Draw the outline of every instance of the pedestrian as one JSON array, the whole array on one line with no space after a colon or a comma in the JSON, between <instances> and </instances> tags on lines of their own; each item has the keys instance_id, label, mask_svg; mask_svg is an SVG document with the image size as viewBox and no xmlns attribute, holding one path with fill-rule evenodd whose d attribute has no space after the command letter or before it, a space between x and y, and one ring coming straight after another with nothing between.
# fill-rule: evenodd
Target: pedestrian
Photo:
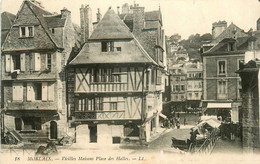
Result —
<instances>
[{"instance_id":1,"label":"pedestrian","mask_svg":"<svg viewBox=\"0 0 260 164\"><path fill-rule=\"evenodd\" d=\"M180 122L178 120L176 124L178 130L179 128L180 130Z\"/></svg>"},{"instance_id":2,"label":"pedestrian","mask_svg":"<svg viewBox=\"0 0 260 164\"><path fill-rule=\"evenodd\" d=\"M186 117L184 115L184 127L186 124Z\"/></svg>"}]
</instances>

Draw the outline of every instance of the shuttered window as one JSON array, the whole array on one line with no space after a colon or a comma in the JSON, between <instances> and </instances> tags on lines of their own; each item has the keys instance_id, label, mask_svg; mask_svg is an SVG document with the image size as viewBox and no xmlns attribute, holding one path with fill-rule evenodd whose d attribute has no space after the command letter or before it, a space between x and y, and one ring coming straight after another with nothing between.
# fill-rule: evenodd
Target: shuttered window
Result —
<instances>
[{"instance_id":1,"label":"shuttered window","mask_svg":"<svg viewBox=\"0 0 260 164\"><path fill-rule=\"evenodd\" d=\"M23 101L23 83L13 83L13 101Z\"/></svg>"},{"instance_id":2,"label":"shuttered window","mask_svg":"<svg viewBox=\"0 0 260 164\"><path fill-rule=\"evenodd\" d=\"M41 100L42 101L54 101L54 84L56 83L50 82L51 83L46 82L38 83L33 83L29 82L28 84L27 82L27 101Z\"/></svg>"}]
</instances>

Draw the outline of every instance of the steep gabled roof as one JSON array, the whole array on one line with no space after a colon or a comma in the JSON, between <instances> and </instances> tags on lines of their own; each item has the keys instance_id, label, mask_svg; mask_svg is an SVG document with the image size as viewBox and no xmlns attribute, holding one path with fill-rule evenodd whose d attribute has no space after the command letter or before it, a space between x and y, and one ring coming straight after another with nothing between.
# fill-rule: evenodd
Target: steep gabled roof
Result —
<instances>
[{"instance_id":1,"label":"steep gabled roof","mask_svg":"<svg viewBox=\"0 0 260 164\"><path fill-rule=\"evenodd\" d=\"M1 13L1 46L5 40L6 37L9 31L12 26L13 23L15 19L15 15L8 12L5 12Z\"/></svg>"},{"instance_id":2,"label":"steep gabled roof","mask_svg":"<svg viewBox=\"0 0 260 164\"><path fill-rule=\"evenodd\" d=\"M241 29L237 26L235 24L231 23L218 37L211 42L211 44L216 44L223 40L223 39L228 38L232 38L234 35L234 31L236 32L236 36L239 37L245 37L249 35L247 34Z\"/></svg>"},{"instance_id":3,"label":"steep gabled roof","mask_svg":"<svg viewBox=\"0 0 260 164\"><path fill-rule=\"evenodd\" d=\"M89 40L85 44L79 53L70 63L70 65L91 64L114 63L150 63L157 64L144 49L135 37L129 30L122 20L118 17L116 13L111 9L109 9L103 18L98 25L94 30ZM120 52L101 52L101 49L97 51L97 49L93 49L92 44L97 44L96 40L108 39L112 39L116 41L123 41L120 39L124 39L128 38L128 39L124 41L124 44L127 44L127 48L124 49ZM120 31L117 33L117 29ZM98 41L98 43L102 43Z\"/></svg>"},{"instance_id":4,"label":"steep gabled roof","mask_svg":"<svg viewBox=\"0 0 260 164\"><path fill-rule=\"evenodd\" d=\"M11 27L15 19L15 15L11 13L7 12L3 12L2 14L1 12L1 30L9 30Z\"/></svg>"},{"instance_id":5,"label":"steep gabled roof","mask_svg":"<svg viewBox=\"0 0 260 164\"><path fill-rule=\"evenodd\" d=\"M114 11L110 8L106 13L102 19L94 30L92 34L89 39L90 40L94 40L111 39L132 39L133 37L129 29L125 24Z\"/></svg>"},{"instance_id":6,"label":"steep gabled roof","mask_svg":"<svg viewBox=\"0 0 260 164\"><path fill-rule=\"evenodd\" d=\"M51 40L55 45L57 48L61 48L61 44L60 46L57 41L55 41L54 37L50 32L48 28L47 22L46 21L44 17L44 16L48 15L52 15L51 13L43 9L29 1L25 1L31 9L32 11L38 19L43 27L45 31Z\"/></svg>"},{"instance_id":7,"label":"steep gabled roof","mask_svg":"<svg viewBox=\"0 0 260 164\"><path fill-rule=\"evenodd\" d=\"M32 49L36 47L40 49L51 49L55 47L58 48L62 48L62 45L56 40L54 34L53 36L49 30L47 22L45 18L47 16L52 16L52 13L49 12L38 6L32 2L27 0L24 0L11 28L3 44L2 49L4 51L10 51L24 49ZM19 33L17 33L17 27L21 25L28 25L41 25L40 27L43 31L44 32L40 34L40 36L32 38L33 39L22 39L24 40L19 39ZM28 14L33 17L27 17ZM26 11L24 13L24 10L28 10ZM32 45L34 44L35 46Z\"/></svg>"}]
</instances>

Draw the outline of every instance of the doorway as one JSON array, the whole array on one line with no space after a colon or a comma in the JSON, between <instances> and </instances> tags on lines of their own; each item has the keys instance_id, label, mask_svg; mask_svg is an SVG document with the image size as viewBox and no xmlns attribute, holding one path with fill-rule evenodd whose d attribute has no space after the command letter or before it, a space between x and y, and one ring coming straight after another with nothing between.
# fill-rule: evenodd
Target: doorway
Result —
<instances>
[{"instance_id":1,"label":"doorway","mask_svg":"<svg viewBox=\"0 0 260 164\"><path fill-rule=\"evenodd\" d=\"M97 143L97 125L92 125L90 126L91 125L88 126L89 130L90 134L89 132L90 136L90 143Z\"/></svg>"},{"instance_id":2,"label":"doorway","mask_svg":"<svg viewBox=\"0 0 260 164\"><path fill-rule=\"evenodd\" d=\"M57 123L55 121L51 121L50 124L50 139L57 139Z\"/></svg>"}]
</instances>

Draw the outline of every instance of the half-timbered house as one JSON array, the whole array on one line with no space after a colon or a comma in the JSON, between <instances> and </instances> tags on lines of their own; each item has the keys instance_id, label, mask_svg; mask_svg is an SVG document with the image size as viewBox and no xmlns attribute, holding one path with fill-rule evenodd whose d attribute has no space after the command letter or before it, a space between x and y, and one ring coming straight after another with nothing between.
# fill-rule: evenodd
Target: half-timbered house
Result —
<instances>
[{"instance_id":1,"label":"half-timbered house","mask_svg":"<svg viewBox=\"0 0 260 164\"><path fill-rule=\"evenodd\" d=\"M72 48L75 44L74 33L74 29L71 20L71 12L64 8L61 10L61 14L54 14L47 11L35 1L24 0L17 14L13 24L2 46L2 107L5 113L4 120L4 126L10 128L14 129L21 134L24 139L56 139L62 137L66 131L67 123L67 116L65 96L65 75L64 68Z\"/></svg>"},{"instance_id":2,"label":"half-timbered house","mask_svg":"<svg viewBox=\"0 0 260 164\"><path fill-rule=\"evenodd\" d=\"M150 50L154 54L149 54L128 27L110 7L105 15L97 25L78 55L69 63L67 71L68 87L68 109L70 118L71 126L76 127L76 142L111 144L119 143L126 139L140 139L148 142L159 125L159 114L162 109L162 78L161 78L163 67L159 65L154 56L159 55L155 52L156 48L156 43L154 43Z\"/></svg>"}]
</instances>

